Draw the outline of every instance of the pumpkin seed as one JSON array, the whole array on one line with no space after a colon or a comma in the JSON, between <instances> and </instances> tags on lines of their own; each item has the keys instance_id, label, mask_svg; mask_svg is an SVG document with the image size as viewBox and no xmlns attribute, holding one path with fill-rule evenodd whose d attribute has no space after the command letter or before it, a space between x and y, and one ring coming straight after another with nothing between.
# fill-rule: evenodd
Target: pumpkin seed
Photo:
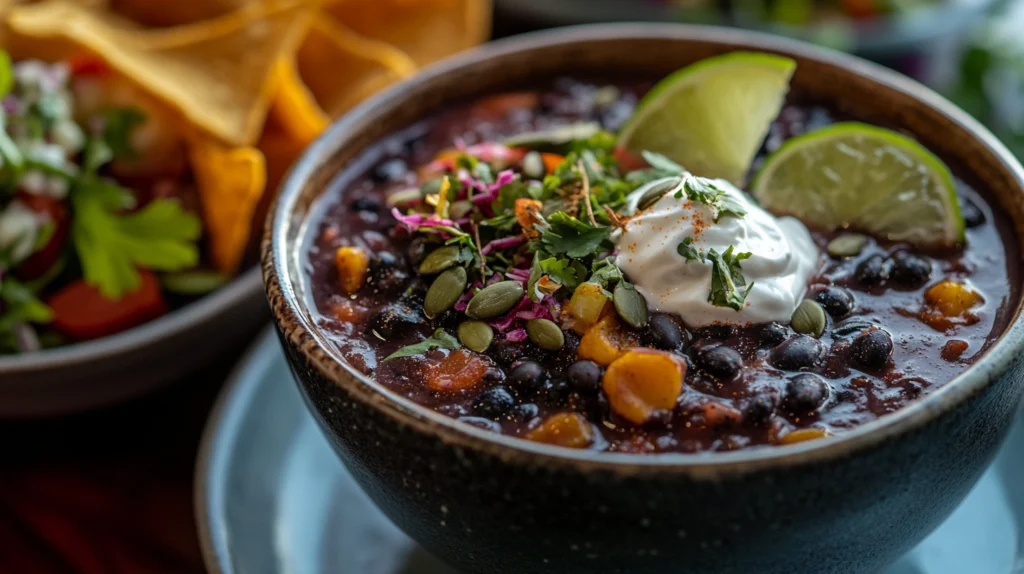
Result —
<instances>
[{"instance_id":1,"label":"pumpkin seed","mask_svg":"<svg viewBox=\"0 0 1024 574\"><path fill-rule=\"evenodd\" d=\"M416 188L410 188L397 191L387 196L386 203L389 207L403 207L420 200L423 196L420 189Z\"/></svg>"},{"instance_id":2,"label":"pumpkin seed","mask_svg":"<svg viewBox=\"0 0 1024 574\"><path fill-rule=\"evenodd\" d=\"M578 122L545 130L520 134L507 139L502 143L509 147L543 148L548 149L567 144L575 140L587 139L601 131L601 125L595 122Z\"/></svg>"},{"instance_id":3,"label":"pumpkin seed","mask_svg":"<svg viewBox=\"0 0 1024 574\"><path fill-rule=\"evenodd\" d=\"M448 268L436 278L428 290L424 302L424 312L427 317L432 319L451 308L464 292L467 285L467 272L462 266Z\"/></svg>"},{"instance_id":4,"label":"pumpkin seed","mask_svg":"<svg viewBox=\"0 0 1024 574\"><path fill-rule=\"evenodd\" d=\"M868 242L868 237L864 235L856 233L845 233L836 237L829 242L826 249L829 255L836 258L841 258L852 257L860 254L866 246Z\"/></svg>"},{"instance_id":5,"label":"pumpkin seed","mask_svg":"<svg viewBox=\"0 0 1024 574\"><path fill-rule=\"evenodd\" d=\"M465 347L477 352L484 352L490 345L493 340L493 330L486 322L475 320L469 320L461 323L458 327L457 331L459 339Z\"/></svg>"},{"instance_id":6,"label":"pumpkin seed","mask_svg":"<svg viewBox=\"0 0 1024 574\"><path fill-rule=\"evenodd\" d=\"M459 200L450 204L449 209L449 218L455 220L459 219L467 215L471 211L473 206L469 201L463 200Z\"/></svg>"},{"instance_id":7,"label":"pumpkin seed","mask_svg":"<svg viewBox=\"0 0 1024 574\"><path fill-rule=\"evenodd\" d=\"M454 245L443 246L433 251L424 258L418 269L419 274L427 275L439 273L453 266L461 260L461 247Z\"/></svg>"},{"instance_id":8,"label":"pumpkin seed","mask_svg":"<svg viewBox=\"0 0 1024 574\"><path fill-rule=\"evenodd\" d=\"M503 281L487 286L473 296L467 306L466 313L469 317L476 319L490 319L506 313L522 299L524 292L522 285L515 281Z\"/></svg>"},{"instance_id":9,"label":"pumpkin seed","mask_svg":"<svg viewBox=\"0 0 1024 574\"><path fill-rule=\"evenodd\" d=\"M667 193L678 186L681 180L679 177L669 177L653 181L641 188L644 188L638 198L636 210L643 210L651 206Z\"/></svg>"},{"instance_id":10,"label":"pumpkin seed","mask_svg":"<svg viewBox=\"0 0 1024 574\"><path fill-rule=\"evenodd\" d=\"M531 151L524 156L522 163L522 167L524 175L531 179L542 179L546 173L546 168L542 156L537 151Z\"/></svg>"},{"instance_id":11,"label":"pumpkin seed","mask_svg":"<svg viewBox=\"0 0 1024 574\"><path fill-rule=\"evenodd\" d=\"M799 333L812 335L817 338L821 336L826 326L826 318L825 313L821 305L814 301L809 299L803 301L792 314L791 325L794 330Z\"/></svg>"},{"instance_id":12,"label":"pumpkin seed","mask_svg":"<svg viewBox=\"0 0 1024 574\"><path fill-rule=\"evenodd\" d=\"M872 329L877 328L875 324L869 321L854 317L846 320L836 326L832 331L832 338L839 339L854 337Z\"/></svg>"},{"instance_id":13,"label":"pumpkin seed","mask_svg":"<svg viewBox=\"0 0 1024 574\"><path fill-rule=\"evenodd\" d=\"M629 326L636 328L641 328L647 325L648 319L648 307L645 299L632 285L625 281L619 281L613 292L613 302L617 313Z\"/></svg>"},{"instance_id":14,"label":"pumpkin seed","mask_svg":"<svg viewBox=\"0 0 1024 574\"><path fill-rule=\"evenodd\" d=\"M531 341L544 350L555 351L561 349L565 341L564 335L560 327L553 322L547 319L533 319L526 322L526 331Z\"/></svg>"}]
</instances>

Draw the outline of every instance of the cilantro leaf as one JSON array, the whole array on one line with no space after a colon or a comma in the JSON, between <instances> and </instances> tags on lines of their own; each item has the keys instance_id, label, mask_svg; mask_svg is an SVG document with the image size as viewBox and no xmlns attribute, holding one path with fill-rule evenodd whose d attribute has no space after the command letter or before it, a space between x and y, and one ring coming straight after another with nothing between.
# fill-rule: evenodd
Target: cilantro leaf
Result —
<instances>
[{"instance_id":1,"label":"cilantro leaf","mask_svg":"<svg viewBox=\"0 0 1024 574\"><path fill-rule=\"evenodd\" d=\"M581 258L593 254L603 247L608 240L611 232L611 228L602 226L592 226L570 216L564 212L558 211L547 218L548 227L541 234L540 240L546 250L552 254L559 255L563 254L573 258Z\"/></svg>"},{"instance_id":2,"label":"cilantro leaf","mask_svg":"<svg viewBox=\"0 0 1024 574\"><path fill-rule=\"evenodd\" d=\"M132 144L131 137L134 130L146 122L146 117L138 108L127 107L108 110L104 113L103 139L115 157L130 160L135 160L139 157L137 152Z\"/></svg>"},{"instance_id":3,"label":"cilantro leaf","mask_svg":"<svg viewBox=\"0 0 1024 574\"><path fill-rule=\"evenodd\" d=\"M200 258L196 243L201 233L201 222L196 215L183 210L177 201L169 199L154 199L142 209L132 213L121 213L125 209L131 207L133 202L130 192L113 184L93 178L82 178L72 193L71 198L75 216L72 232L73 243L81 261L85 280L98 288L105 297L115 299L139 287L141 280L137 267L161 271L176 271L195 266Z\"/></svg>"},{"instance_id":4,"label":"cilantro leaf","mask_svg":"<svg viewBox=\"0 0 1024 574\"><path fill-rule=\"evenodd\" d=\"M695 261L706 262L706 258L705 254L692 246L693 241L693 237L686 237L677 247L677 252L686 259L687 262L691 262Z\"/></svg>"},{"instance_id":5,"label":"cilantro leaf","mask_svg":"<svg viewBox=\"0 0 1024 574\"><path fill-rule=\"evenodd\" d=\"M616 264L613 257L608 257L594 262L592 266L592 273L588 282L597 284L606 290L610 290L613 285L618 282L624 280L624 276ZM609 297L612 295L608 293Z\"/></svg>"},{"instance_id":6,"label":"cilantro leaf","mask_svg":"<svg viewBox=\"0 0 1024 574\"><path fill-rule=\"evenodd\" d=\"M747 212L737 199L727 193L718 197L718 208L715 220L716 222L723 217L727 216L731 216L739 218L744 216Z\"/></svg>"},{"instance_id":7,"label":"cilantro leaf","mask_svg":"<svg viewBox=\"0 0 1024 574\"><path fill-rule=\"evenodd\" d=\"M743 217L746 213L745 208L723 188L712 179L695 176L691 174L683 178L683 186L674 194L677 199L685 197L692 201L702 203L715 209L715 223L725 216Z\"/></svg>"},{"instance_id":8,"label":"cilantro leaf","mask_svg":"<svg viewBox=\"0 0 1024 574\"><path fill-rule=\"evenodd\" d=\"M441 348L452 350L461 347L461 345L457 338L447 333L444 329L438 328L431 336L418 343L413 344L402 347L386 357L384 361L392 360L397 358L408 357L421 355L432 349Z\"/></svg>"},{"instance_id":9,"label":"cilantro leaf","mask_svg":"<svg viewBox=\"0 0 1024 574\"><path fill-rule=\"evenodd\" d=\"M745 290L739 288L746 286L746 281L742 273L740 262L752 256L750 252L734 254L734 246L730 246L724 253L720 254L713 249L709 250L707 257L712 263L712 282L708 302L720 307L728 307L738 311L742 309L746 298L754 284L752 283Z\"/></svg>"},{"instance_id":10,"label":"cilantro leaf","mask_svg":"<svg viewBox=\"0 0 1024 574\"><path fill-rule=\"evenodd\" d=\"M514 210L516 200L522 198L532 198L529 185L521 181L514 181L501 187L496 198L492 203L492 207L496 213L502 213L503 211Z\"/></svg>"},{"instance_id":11,"label":"cilantro leaf","mask_svg":"<svg viewBox=\"0 0 1024 574\"><path fill-rule=\"evenodd\" d=\"M546 274L554 281L564 286L570 291L576 288L585 278L587 274L587 269L580 261L563 258L550 257L540 261L539 265L544 274Z\"/></svg>"},{"instance_id":12,"label":"cilantro leaf","mask_svg":"<svg viewBox=\"0 0 1024 574\"><path fill-rule=\"evenodd\" d=\"M641 154L645 161L653 168L659 171L666 172L671 175L676 175L683 174L686 170L680 165L661 154L644 150Z\"/></svg>"},{"instance_id":13,"label":"cilantro leaf","mask_svg":"<svg viewBox=\"0 0 1024 574\"><path fill-rule=\"evenodd\" d=\"M31 289L10 277L5 277L0 284L0 299L4 304L5 312L0 315L0 331L8 330L18 323L30 322L35 323L49 323L52 319L52 310L44 303L38 299Z\"/></svg>"},{"instance_id":14,"label":"cilantro leaf","mask_svg":"<svg viewBox=\"0 0 1024 574\"><path fill-rule=\"evenodd\" d=\"M531 267L530 274L527 283L527 295L533 301L538 302L544 297L537 286L539 279L543 276L544 272L540 262L548 256L542 251L538 250L535 254Z\"/></svg>"}]
</instances>

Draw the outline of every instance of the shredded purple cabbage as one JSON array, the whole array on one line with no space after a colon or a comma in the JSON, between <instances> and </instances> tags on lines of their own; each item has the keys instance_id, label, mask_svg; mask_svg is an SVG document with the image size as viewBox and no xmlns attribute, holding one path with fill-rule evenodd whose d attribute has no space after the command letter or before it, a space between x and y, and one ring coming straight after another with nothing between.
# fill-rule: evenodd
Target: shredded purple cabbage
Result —
<instances>
[{"instance_id":1,"label":"shredded purple cabbage","mask_svg":"<svg viewBox=\"0 0 1024 574\"><path fill-rule=\"evenodd\" d=\"M488 255L495 250L501 250L519 246L526 242L526 237L521 234L493 240L484 245L481 250L484 255Z\"/></svg>"},{"instance_id":2,"label":"shredded purple cabbage","mask_svg":"<svg viewBox=\"0 0 1024 574\"><path fill-rule=\"evenodd\" d=\"M422 214L403 215L397 208L392 208L392 215L411 232L415 232L422 227L448 227L459 228L457 222L440 217L435 214L426 215Z\"/></svg>"},{"instance_id":3,"label":"shredded purple cabbage","mask_svg":"<svg viewBox=\"0 0 1024 574\"><path fill-rule=\"evenodd\" d=\"M524 328L520 328L509 332L504 336L508 341L515 342L521 342L527 339L528 335Z\"/></svg>"}]
</instances>

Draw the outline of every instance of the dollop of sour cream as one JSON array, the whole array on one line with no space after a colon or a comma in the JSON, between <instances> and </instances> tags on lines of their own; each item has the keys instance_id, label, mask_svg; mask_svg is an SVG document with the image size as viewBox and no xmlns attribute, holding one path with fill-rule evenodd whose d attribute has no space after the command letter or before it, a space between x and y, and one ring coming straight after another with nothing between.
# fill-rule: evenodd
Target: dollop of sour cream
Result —
<instances>
[{"instance_id":1,"label":"dollop of sour cream","mask_svg":"<svg viewBox=\"0 0 1024 574\"><path fill-rule=\"evenodd\" d=\"M801 222L791 217L777 218L755 204L740 190L723 180L715 180L719 187L747 211L743 217L725 215L715 222L715 209L686 197L676 198L675 193L682 185L664 195L652 205L634 215L615 239L618 247L617 264L645 297L653 310L677 314L690 326L699 327L717 323L751 324L774 321L788 322L804 296L810 278L818 267L820 254L807 229ZM689 261L678 253L677 247L687 238L692 238L692 247L706 255L712 248L721 255L732 245L735 253L750 252L751 256L740 263L748 287L753 284L741 310L712 305L708 300L712 281L712 261Z\"/></svg>"}]
</instances>

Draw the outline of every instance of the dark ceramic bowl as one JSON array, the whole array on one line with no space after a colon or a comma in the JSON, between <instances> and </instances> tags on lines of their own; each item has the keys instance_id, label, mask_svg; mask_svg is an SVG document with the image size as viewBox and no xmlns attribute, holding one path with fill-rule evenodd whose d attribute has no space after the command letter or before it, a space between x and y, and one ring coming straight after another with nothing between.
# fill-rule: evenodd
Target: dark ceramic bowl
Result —
<instances>
[{"instance_id":1,"label":"dark ceramic bowl","mask_svg":"<svg viewBox=\"0 0 1024 574\"><path fill-rule=\"evenodd\" d=\"M862 119L904 128L992 195L1024 238L1024 170L989 132L945 100L910 80L864 61L782 39L734 30L656 24L580 27L509 39L444 63L367 102L333 126L293 169L269 221L261 259L269 298L289 361L311 408L342 460L369 495L404 531L434 554L469 572L506 573L549 572L872 573L910 549L950 513L982 473L1005 436L1024 389L1015 360L1024 342L1019 301L1007 301L1014 317L1009 328L974 367L913 405L838 437L782 447L698 455L626 455L569 450L493 434L431 412L365 378L343 360L317 326L303 264L308 222L322 201L335 201L344 183L337 177L357 173L352 159L372 143L448 103L534 83L557 74L645 74L655 79L701 58L738 49L778 52L798 60L794 88Z\"/></svg>"},{"instance_id":2,"label":"dark ceramic bowl","mask_svg":"<svg viewBox=\"0 0 1024 574\"><path fill-rule=\"evenodd\" d=\"M63 415L106 406L132 399L174 382L200 373L218 360L240 352L269 318L261 288L258 269L252 268L220 289L170 313L132 329L99 339L22 355L0 356L0 418L25 418Z\"/></svg>"}]
</instances>

